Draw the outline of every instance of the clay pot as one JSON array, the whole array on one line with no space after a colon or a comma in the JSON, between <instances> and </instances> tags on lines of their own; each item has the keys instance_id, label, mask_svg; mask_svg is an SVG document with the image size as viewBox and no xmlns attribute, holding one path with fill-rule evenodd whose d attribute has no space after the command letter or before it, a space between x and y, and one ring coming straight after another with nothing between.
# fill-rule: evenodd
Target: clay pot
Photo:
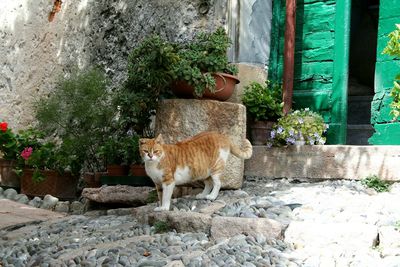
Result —
<instances>
[{"instance_id":1,"label":"clay pot","mask_svg":"<svg viewBox=\"0 0 400 267\"><path fill-rule=\"evenodd\" d=\"M237 77L229 74L223 73L214 73L212 75L216 82L216 88L213 94L207 87L205 90L203 96L198 99L210 99L214 100L225 101L229 99L232 95L236 84L240 82ZM196 98L194 94L194 88L189 84L185 81L175 81L172 86L172 91L176 96L184 98Z\"/></svg>"},{"instance_id":2,"label":"clay pot","mask_svg":"<svg viewBox=\"0 0 400 267\"><path fill-rule=\"evenodd\" d=\"M251 141L252 145L265 145L267 141L270 137L271 132L276 122L270 121L255 121L250 124Z\"/></svg>"}]
</instances>

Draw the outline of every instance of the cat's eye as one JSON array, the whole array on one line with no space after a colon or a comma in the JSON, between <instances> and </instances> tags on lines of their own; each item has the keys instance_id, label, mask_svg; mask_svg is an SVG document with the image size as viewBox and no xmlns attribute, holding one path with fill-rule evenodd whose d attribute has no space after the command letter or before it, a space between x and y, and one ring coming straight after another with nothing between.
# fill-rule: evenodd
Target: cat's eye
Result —
<instances>
[{"instance_id":1,"label":"cat's eye","mask_svg":"<svg viewBox=\"0 0 400 267\"><path fill-rule=\"evenodd\" d=\"M157 154L161 151L158 150L153 151L155 154Z\"/></svg>"},{"instance_id":2,"label":"cat's eye","mask_svg":"<svg viewBox=\"0 0 400 267\"><path fill-rule=\"evenodd\" d=\"M144 153L148 153L148 150L143 150Z\"/></svg>"}]
</instances>

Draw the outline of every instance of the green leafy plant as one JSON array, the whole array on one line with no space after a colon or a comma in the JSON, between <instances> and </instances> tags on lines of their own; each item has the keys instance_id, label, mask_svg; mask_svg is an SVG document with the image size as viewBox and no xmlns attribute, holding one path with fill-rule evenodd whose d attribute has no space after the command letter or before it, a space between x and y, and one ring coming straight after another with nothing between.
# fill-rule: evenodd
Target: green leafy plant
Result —
<instances>
[{"instance_id":1,"label":"green leafy plant","mask_svg":"<svg viewBox=\"0 0 400 267\"><path fill-rule=\"evenodd\" d=\"M361 183L365 186L369 188L371 188L378 192L385 192L389 191L389 186L391 185L387 182L382 180L376 175L371 175L373 176L369 176L363 179L362 179Z\"/></svg>"},{"instance_id":2,"label":"green leafy plant","mask_svg":"<svg viewBox=\"0 0 400 267\"><path fill-rule=\"evenodd\" d=\"M148 204L150 203L154 203L158 201L158 195L156 190L152 190L154 191L150 191L146 200L147 205Z\"/></svg>"},{"instance_id":3,"label":"green leafy plant","mask_svg":"<svg viewBox=\"0 0 400 267\"><path fill-rule=\"evenodd\" d=\"M74 170L79 170L83 167L92 171L104 169L104 164L97 154L98 146L103 143L106 138L114 133L113 122L117 112L117 108L111 105L111 98L110 93L107 88L108 80L100 70L96 69L90 69L79 72L75 71L70 76L59 81L49 96L39 99L36 104L36 116L38 123L38 128L48 136L60 143L60 151L75 159L75 163Z\"/></svg>"},{"instance_id":4,"label":"green leafy plant","mask_svg":"<svg viewBox=\"0 0 400 267\"><path fill-rule=\"evenodd\" d=\"M138 162L138 142L139 138L137 135L131 136L133 135L127 135L123 136L119 135L113 135L108 138L105 142L99 149L99 154L105 158L107 164L129 165L134 162Z\"/></svg>"},{"instance_id":5,"label":"green leafy plant","mask_svg":"<svg viewBox=\"0 0 400 267\"><path fill-rule=\"evenodd\" d=\"M229 74L237 74L237 70L236 66L229 64L227 56L227 49L230 45L230 40L223 28L218 28L216 31L208 33L200 33L193 40L181 43L167 41L158 36L153 35L145 39L130 53L128 63L128 77L126 82L118 91L118 95L115 99L115 104L119 109L119 125L125 132L131 130L141 136L145 136L149 125L151 116L155 114L159 98L167 98L172 96L171 88L173 81L184 81L195 87L195 96L201 96L207 87L210 91L215 90L215 80L211 73L218 72L225 72Z\"/></svg>"},{"instance_id":6,"label":"green leafy plant","mask_svg":"<svg viewBox=\"0 0 400 267\"><path fill-rule=\"evenodd\" d=\"M383 51L384 54L387 54L396 58L400 58L400 24L396 24L396 29L393 31L388 35L389 39L389 40L386 46ZM390 93L390 95L393 99L391 103L390 102L391 111L392 116L393 114L394 119L397 119L400 115L400 74L399 74L395 77L394 86Z\"/></svg>"},{"instance_id":7,"label":"green leafy plant","mask_svg":"<svg viewBox=\"0 0 400 267\"><path fill-rule=\"evenodd\" d=\"M279 119L277 124L275 125L270 138L267 143L268 146L273 146L292 145L297 143L298 141L310 145L321 144L319 145L325 144L326 140L325 134L329 126L325 124L321 115L306 108L307 109L298 110L291 112Z\"/></svg>"},{"instance_id":8,"label":"green leafy plant","mask_svg":"<svg viewBox=\"0 0 400 267\"><path fill-rule=\"evenodd\" d=\"M176 45L179 59L173 66L174 79L186 81L186 82L194 87L195 96L201 97L207 87L211 92L215 92L215 80L212 75L212 73L221 72L236 75L238 71L236 66L233 65L228 62L227 50L231 44L231 41L223 28L221 27L210 33L203 32L197 35L194 39L189 42Z\"/></svg>"},{"instance_id":9,"label":"green leafy plant","mask_svg":"<svg viewBox=\"0 0 400 267\"><path fill-rule=\"evenodd\" d=\"M2 157L7 160L14 160L16 159L19 152L18 148L17 137L15 133L8 127L8 123L4 121L3 121L1 122L0 123L0 152L2 153Z\"/></svg>"},{"instance_id":10,"label":"green leafy plant","mask_svg":"<svg viewBox=\"0 0 400 267\"><path fill-rule=\"evenodd\" d=\"M164 233L170 231L171 229L167 222L163 221L156 221L153 225L155 232L156 233Z\"/></svg>"},{"instance_id":11,"label":"green leafy plant","mask_svg":"<svg viewBox=\"0 0 400 267\"><path fill-rule=\"evenodd\" d=\"M275 121L282 116L282 109L283 105L282 98L282 90L280 85L266 80L264 85L257 82L253 82L245 87L245 90L242 99L243 103L246 107L248 113L253 120L258 121Z\"/></svg>"}]
</instances>

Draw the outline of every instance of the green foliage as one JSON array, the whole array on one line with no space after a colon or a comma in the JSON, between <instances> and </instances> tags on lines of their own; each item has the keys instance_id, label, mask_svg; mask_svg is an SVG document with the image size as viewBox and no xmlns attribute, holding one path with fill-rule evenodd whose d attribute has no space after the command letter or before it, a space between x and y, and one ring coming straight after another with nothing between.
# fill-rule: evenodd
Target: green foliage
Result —
<instances>
[{"instance_id":1,"label":"green foliage","mask_svg":"<svg viewBox=\"0 0 400 267\"><path fill-rule=\"evenodd\" d=\"M242 99L243 103L246 107L249 114L255 121L275 121L282 116L282 110L283 106L282 97L282 89L280 85L276 83L272 83L267 80L264 85L257 82L253 82L249 85L245 87L245 90Z\"/></svg>"},{"instance_id":2,"label":"green foliage","mask_svg":"<svg viewBox=\"0 0 400 267\"><path fill-rule=\"evenodd\" d=\"M369 188L371 188L378 192L385 192L389 191L389 183L380 179L377 175L373 175L365 178L360 182L365 186Z\"/></svg>"},{"instance_id":3,"label":"green foliage","mask_svg":"<svg viewBox=\"0 0 400 267\"><path fill-rule=\"evenodd\" d=\"M61 143L60 150L65 154L74 159L75 165L70 167L77 173L82 167L82 163L85 162L87 168L93 171L102 169L102 163L100 158L96 155L98 146L104 142L105 138L113 133L112 125L117 109L110 104L110 94L107 90L107 86L108 82L103 73L96 69L91 69L79 73L74 71L69 78L60 80L52 92L49 97L40 99L36 105L36 117L39 123L37 128L43 131L48 136L52 136Z\"/></svg>"},{"instance_id":4,"label":"green foliage","mask_svg":"<svg viewBox=\"0 0 400 267\"><path fill-rule=\"evenodd\" d=\"M171 229L167 222L163 221L156 221L153 225L155 232L156 233L164 233L170 231Z\"/></svg>"},{"instance_id":5,"label":"green foliage","mask_svg":"<svg viewBox=\"0 0 400 267\"><path fill-rule=\"evenodd\" d=\"M105 158L107 164L128 165L135 162L140 162L140 157L138 149L139 145L139 136L135 135L129 135L123 136L116 134L117 135L110 136L102 145L99 150L99 154Z\"/></svg>"},{"instance_id":6,"label":"green foliage","mask_svg":"<svg viewBox=\"0 0 400 267\"><path fill-rule=\"evenodd\" d=\"M158 195L156 190L152 190L154 191L150 191L146 200L146 203L154 203L158 201Z\"/></svg>"},{"instance_id":7,"label":"green foliage","mask_svg":"<svg viewBox=\"0 0 400 267\"><path fill-rule=\"evenodd\" d=\"M193 41L182 43L176 43L167 41L158 36L151 36L143 40L130 54L128 64L128 79L122 88L120 88L115 103L119 108L119 119L120 127L126 131L131 130L140 135L144 135L142 132L147 130L152 115L154 115L157 105L158 99L172 96L171 95L170 87L173 81L184 81L195 87L195 96L202 96L206 87L211 91L215 90L215 80L212 76L212 72L224 72L232 74L237 74L237 68L228 63L227 50L230 44L230 40L225 32L224 28L218 28L215 32L207 33L200 33Z\"/></svg>"},{"instance_id":8,"label":"green foliage","mask_svg":"<svg viewBox=\"0 0 400 267\"><path fill-rule=\"evenodd\" d=\"M269 146L275 145L273 146L291 145L296 144L297 141L304 142L304 144L312 145L319 144L325 144L326 140L325 133L329 126L325 124L321 115L308 109L303 109L301 110L297 110L286 115L279 119L277 123L271 133L271 137L267 144Z\"/></svg>"},{"instance_id":9,"label":"green foliage","mask_svg":"<svg viewBox=\"0 0 400 267\"><path fill-rule=\"evenodd\" d=\"M396 221L394 227L395 225L395 229L398 231L400 231L400 220L398 221Z\"/></svg>"},{"instance_id":10,"label":"green foliage","mask_svg":"<svg viewBox=\"0 0 400 267\"><path fill-rule=\"evenodd\" d=\"M386 46L383 51L384 54L387 54L396 58L400 58L400 24L396 24L396 29L388 35L389 39L389 40ZM394 119L397 119L400 115L400 74L398 75L397 75L394 82L394 86L391 91L390 95L393 99L390 105L391 109L391 114L393 115Z\"/></svg>"},{"instance_id":11,"label":"green foliage","mask_svg":"<svg viewBox=\"0 0 400 267\"><path fill-rule=\"evenodd\" d=\"M205 88L208 88L211 92L215 92L215 81L211 74L217 72L221 72L236 75L238 71L236 66L229 64L227 56L227 50L231 44L231 41L222 27L219 27L216 31L209 33L204 32L197 35L195 39L189 42L177 45L177 52L179 59L177 63L173 67L174 78L177 80L182 80L195 87L195 95L199 97L203 95Z\"/></svg>"},{"instance_id":12,"label":"green foliage","mask_svg":"<svg viewBox=\"0 0 400 267\"><path fill-rule=\"evenodd\" d=\"M18 148L17 137L15 133L9 128L8 127L8 123L3 121L2 123L1 121L2 128L0 131L0 152L2 153L2 157L7 160L14 160L16 159L19 152Z\"/></svg>"}]
</instances>

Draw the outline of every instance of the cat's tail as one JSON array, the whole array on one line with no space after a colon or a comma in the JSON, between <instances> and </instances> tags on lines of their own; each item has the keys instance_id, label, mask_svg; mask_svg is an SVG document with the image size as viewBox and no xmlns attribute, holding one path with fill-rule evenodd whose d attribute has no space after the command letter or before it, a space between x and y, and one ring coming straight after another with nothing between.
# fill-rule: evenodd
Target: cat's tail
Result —
<instances>
[{"instance_id":1,"label":"cat's tail","mask_svg":"<svg viewBox=\"0 0 400 267\"><path fill-rule=\"evenodd\" d=\"M232 143L232 140L230 146L231 153L237 157L244 159L249 159L252 155L253 149L251 144L249 140L245 139L244 138L244 143L241 148Z\"/></svg>"}]
</instances>

